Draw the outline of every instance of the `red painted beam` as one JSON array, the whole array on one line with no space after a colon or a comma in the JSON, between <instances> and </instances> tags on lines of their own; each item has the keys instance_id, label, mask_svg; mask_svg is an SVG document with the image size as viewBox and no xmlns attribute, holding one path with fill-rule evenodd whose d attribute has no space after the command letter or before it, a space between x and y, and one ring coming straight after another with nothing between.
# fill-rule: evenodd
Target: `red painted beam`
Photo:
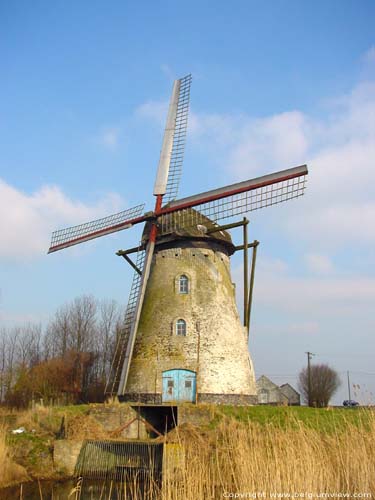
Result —
<instances>
[{"instance_id":1,"label":"red painted beam","mask_svg":"<svg viewBox=\"0 0 375 500\"><path fill-rule=\"evenodd\" d=\"M52 246L48 249L48 254L77 244L109 234L125 229L129 228L136 224L144 222L150 219L150 215L146 216L139 217L125 221L119 224L96 231L76 238L64 243Z\"/></svg>"},{"instance_id":2,"label":"red painted beam","mask_svg":"<svg viewBox=\"0 0 375 500\"><path fill-rule=\"evenodd\" d=\"M235 184L229 185L226 187L206 192L179 200L174 201L167 207L162 209L157 215L162 215L193 207L199 205L249 191L274 184L303 176L308 174L307 165L302 165L302 166L257 178Z\"/></svg>"}]
</instances>

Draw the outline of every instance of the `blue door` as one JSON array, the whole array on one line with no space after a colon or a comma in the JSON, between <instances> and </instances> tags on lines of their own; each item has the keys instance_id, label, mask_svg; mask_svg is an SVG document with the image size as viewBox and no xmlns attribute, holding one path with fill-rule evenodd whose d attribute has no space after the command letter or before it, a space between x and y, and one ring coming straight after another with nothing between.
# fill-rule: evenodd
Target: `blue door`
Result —
<instances>
[{"instance_id":1,"label":"blue door","mask_svg":"<svg viewBox=\"0 0 375 500\"><path fill-rule=\"evenodd\" d=\"M174 369L174 370L163 371L163 387L162 402L195 402L196 388L196 375L193 371L181 369Z\"/></svg>"}]
</instances>

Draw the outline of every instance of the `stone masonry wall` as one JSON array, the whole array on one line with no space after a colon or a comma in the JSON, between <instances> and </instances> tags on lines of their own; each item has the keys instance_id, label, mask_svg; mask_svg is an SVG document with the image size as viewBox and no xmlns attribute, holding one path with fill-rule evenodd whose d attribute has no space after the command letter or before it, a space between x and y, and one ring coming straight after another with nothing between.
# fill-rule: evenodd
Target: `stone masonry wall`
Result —
<instances>
[{"instance_id":1,"label":"stone masonry wall","mask_svg":"<svg viewBox=\"0 0 375 500\"><path fill-rule=\"evenodd\" d=\"M197 373L197 392L203 396L201 400L226 402L224 395L228 395L228 404L242 404L238 401L254 402L256 398L256 388L253 367L249 356L245 331L240 321L235 301L234 287L231 280L229 258L225 252L207 248L174 248L159 251L155 254L143 307L127 384L125 397L140 394L145 400L145 395L162 395L162 372L171 369L188 369ZM189 294L180 294L178 288L178 279L182 273L189 277ZM187 324L187 336L176 336L175 328L177 319L184 319Z\"/></svg>"}]
</instances>

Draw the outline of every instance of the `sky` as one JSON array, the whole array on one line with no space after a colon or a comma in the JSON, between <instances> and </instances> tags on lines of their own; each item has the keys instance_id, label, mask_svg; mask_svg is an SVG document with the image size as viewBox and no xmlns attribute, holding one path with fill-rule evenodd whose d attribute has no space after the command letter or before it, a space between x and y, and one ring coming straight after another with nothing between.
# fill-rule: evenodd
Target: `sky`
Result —
<instances>
[{"instance_id":1,"label":"sky","mask_svg":"<svg viewBox=\"0 0 375 500\"><path fill-rule=\"evenodd\" d=\"M219 1L161 2L33 1L0 2L0 324L5 327L32 321L45 325L58 307L83 293L116 300L125 307L133 271L115 252L138 244L141 228L134 228L47 256L51 231L84 222L146 202L146 210L153 209L152 191L173 79L192 73L191 107L183 174L179 192L180 197L306 163L310 169L305 197L250 214L250 237L259 240L251 329L250 348L257 376L265 374L278 383L296 383L296 375L306 364L306 351L314 352L313 363L327 363L339 372L343 384L333 403L347 398L346 371L357 388L354 395L362 404L375 401L374 333L375 275L375 4L371 1ZM232 271L241 304L241 255L232 258ZM234 240L240 242L241 233L233 231Z\"/></svg>"}]
</instances>

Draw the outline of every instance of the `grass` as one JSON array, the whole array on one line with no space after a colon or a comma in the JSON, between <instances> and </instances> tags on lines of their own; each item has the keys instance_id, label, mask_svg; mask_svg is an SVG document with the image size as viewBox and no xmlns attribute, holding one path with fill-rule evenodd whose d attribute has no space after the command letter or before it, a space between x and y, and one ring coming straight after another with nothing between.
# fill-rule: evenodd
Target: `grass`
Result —
<instances>
[{"instance_id":1,"label":"grass","mask_svg":"<svg viewBox=\"0 0 375 500\"><path fill-rule=\"evenodd\" d=\"M33 409L9 413L3 408L0 415L0 461L0 487L33 478L44 478L58 477L53 464L52 455L53 443L59 431L63 416L67 424L88 413L89 409L88 405L72 405L63 407L49 407L37 406ZM19 434L12 434L11 430L24 426L26 432Z\"/></svg>"},{"instance_id":2,"label":"grass","mask_svg":"<svg viewBox=\"0 0 375 500\"><path fill-rule=\"evenodd\" d=\"M339 408L323 408L321 409L298 406L294 407L278 406L253 406L249 407L219 406L215 411L215 416L210 425L212 429L221 421L223 417L230 417L240 422L254 422L264 425L273 425L280 428L297 427L302 424L309 428L328 433L336 432L337 429L344 429L350 425L364 427L368 426L372 421L374 416L371 410L358 408L349 409Z\"/></svg>"}]
</instances>

